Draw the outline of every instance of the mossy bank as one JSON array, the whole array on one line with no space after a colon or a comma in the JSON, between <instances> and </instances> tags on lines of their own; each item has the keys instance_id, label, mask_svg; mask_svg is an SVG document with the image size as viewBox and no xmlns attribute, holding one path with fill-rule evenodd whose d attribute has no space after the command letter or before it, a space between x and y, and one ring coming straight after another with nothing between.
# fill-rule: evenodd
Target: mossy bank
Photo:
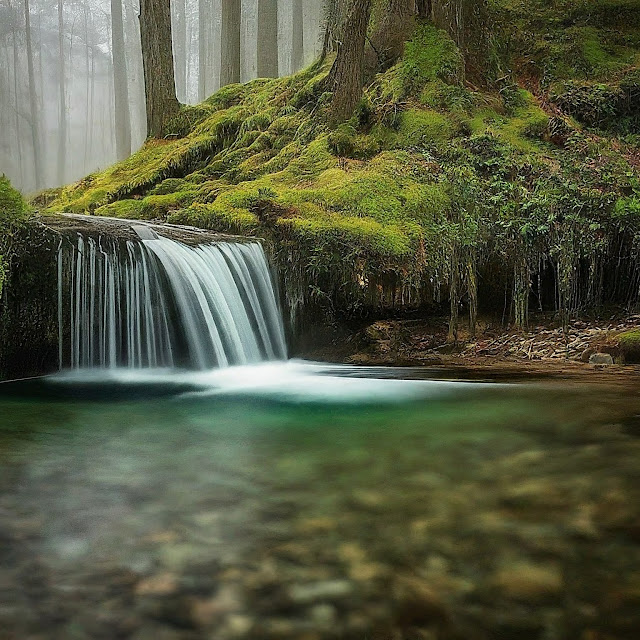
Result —
<instances>
[{"instance_id":1,"label":"mossy bank","mask_svg":"<svg viewBox=\"0 0 640 640\"><path fill-rule=\"evenodd\" d=\"M565 325L575 313L609 304L636 305L640 286L640 150L640 9L637 0L566 1L522 3L517 0L493 0L489 5L491 30L484 83L476 85L465 72L465 58L448 35L428 22L418 22L399 62L368 84L354 118L338 127L328 126L327 110L332 95L324 90L330 59L291 77L226 87L198 106L184 107L160 140L152 140L129 159L66 188L41 195L35 202L46 211L164 220L238 234L255 234L271 239L291 312L318 307L343 316L378 315L429 305L450 307L452 340L456 337L459 314L467 312L472 329L478 313L500 314L520 326L526 325L530 307L554 312Z\"/></svg>"}]
</instances>

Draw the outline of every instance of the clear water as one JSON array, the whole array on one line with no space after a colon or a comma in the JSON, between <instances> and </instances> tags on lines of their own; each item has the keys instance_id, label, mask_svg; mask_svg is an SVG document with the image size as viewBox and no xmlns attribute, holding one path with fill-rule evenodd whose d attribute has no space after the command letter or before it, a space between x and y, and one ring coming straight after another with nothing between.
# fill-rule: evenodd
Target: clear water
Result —
<instances>
[{"instance_id":1,"label":"clear water","mask_svg":"<svg viewBox=\"0 0 640 640\"><path fill-rule=\"evenodd\" d=\"M0 386L0 638L48 638L220 639L429 638L635 639L640 628L640 401L629 387L548 383L521 385L425 380L422 372L323 366L297 362L196 373L156 371L75 372L49 379Z\"/></svg>"}]
</instances>

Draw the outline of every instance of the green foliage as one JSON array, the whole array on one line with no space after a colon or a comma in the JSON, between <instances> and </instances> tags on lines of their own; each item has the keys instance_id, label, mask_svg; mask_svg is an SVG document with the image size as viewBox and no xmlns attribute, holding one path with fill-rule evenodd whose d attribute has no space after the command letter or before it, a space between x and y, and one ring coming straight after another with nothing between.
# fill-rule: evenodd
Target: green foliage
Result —
<instances>
[{"instance_id":1,"label":"green foliage","mask_svg":"<svg viewBox=\"0 0 640 640\"><path fill-rule=\"evenodd\" d=\"M444 31L439 30L429 23L424 22L418 25L411 40L406 43L404 55L399 65L399 78L405 94L418 95L428 82L440 80L448 84L457 84L463 76L463 62L462 57L455 44Z\"/></svg>"},{"instance_id":2,"label":"green foliage","mask_svg":"<svg viewBox=\"0 0 640 640\"><path fill-rule=\"evenodd\" d=\"M474 306L480 269L495 264L510 288L515 321L524 325L532 277L543 263L553 270L561 313L603 299L596 277L616 252L640 257L640 179L633 137L640 99L640 75L635 67L618 71L640 47L633 24L624 24L624 34L609 40L610 30L622 28L608 10L615 5L621 11L635 4L629 0L532 0L530 11L522 0L491 0L492 16L501 15L503 30L492 34L494 54L525 79L506 73L494 89L481 91L462 84L462 58L450 37L428 24L419 24L400 61L368 86L353 119L335 129L328 127L325 85L329 65L316 65L294 76L226 87L199 106L185 108L170 126L173 137L149 142L131 158L62 190L48 208L131 218L160 219L219 231L270 237L286 274L300 289L300 298L325 297L353 311L364 305L410 305L449 292L455 301ZM588 71L607 74L608 78L584 79ZM614 120L626 138L612 138ZM582 124L599 128L597 134L582 130ZM628 273L628 283L639 276Z\"/></svg>"},{"instance_id":3,"label":"green foliage","mask_svg":"<svg viewBox=\"0 0 640 640\"><path fill-rule=\"evenodd\" d=\"M11 257L12 247L12 236L16 228L25 219L29 209L21 194L13 188L9 180L3 174L0 178L0 296L2 292L7 274L8 263Z\"/></svg>"},{"instance_id":4,"label":"green foliage","mask_svg":"<svg viewBox=\"0 0 640 640\"><path fill-rule=\"evenodd\" d=\"M640 363L640 329L634 329L620 334L616 337L625 362L632 363Z\"/></svg>"}]
</instances>

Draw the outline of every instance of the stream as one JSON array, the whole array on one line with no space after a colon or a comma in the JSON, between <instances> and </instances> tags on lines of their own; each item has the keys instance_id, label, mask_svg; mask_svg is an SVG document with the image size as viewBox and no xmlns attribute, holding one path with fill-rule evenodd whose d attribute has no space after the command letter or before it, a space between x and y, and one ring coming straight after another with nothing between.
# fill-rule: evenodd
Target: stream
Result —
<instances>
[{"instance_id":1,"label":"stream","mask_svg":"<svg viewBox=\"0 0 640 640\"><path fill-rule=\"evenodd\" d=\"M618 640L637 637L640 618L640 399L624 387L546 382L512 384L429 379L430 371L321 365L294 361L198 372L152 370L76 371L0 387L0 637L7 640L131 638L135 640L264 639L540 639Z\"/></svg>"}]
</instances>

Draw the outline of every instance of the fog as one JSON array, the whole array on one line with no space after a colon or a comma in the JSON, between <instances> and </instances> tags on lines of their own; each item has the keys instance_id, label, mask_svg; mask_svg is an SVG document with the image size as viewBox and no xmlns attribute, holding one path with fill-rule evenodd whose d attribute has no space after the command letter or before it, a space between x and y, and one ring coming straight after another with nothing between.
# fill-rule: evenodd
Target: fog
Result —
<instances>
[{"instance_id":1,"label":"fog","mask_svg":"<svg viewBox=\"0 0 640 640\"><path fill-rule=\"evenodd\" d=\"M17 188L29 193L75 181L116 161L114 71L126 71L132 150L139 148L146 136L143 72L138 21L138 0L0 0L0 171L9 177ZM221 50L221 0L172 0L172 23L177 97L182 103L195 104L220 88ZM320 52L323 15L323 0L277 0L277 74L287 75L312 62ZM244 82L256 78L261 67L258 52L258 0L235 0L241 4L241 23L230 27L241 31L240 80ZM122 1L124 57L114 61L111 5Z\"/></svg>"}]
</instances>

